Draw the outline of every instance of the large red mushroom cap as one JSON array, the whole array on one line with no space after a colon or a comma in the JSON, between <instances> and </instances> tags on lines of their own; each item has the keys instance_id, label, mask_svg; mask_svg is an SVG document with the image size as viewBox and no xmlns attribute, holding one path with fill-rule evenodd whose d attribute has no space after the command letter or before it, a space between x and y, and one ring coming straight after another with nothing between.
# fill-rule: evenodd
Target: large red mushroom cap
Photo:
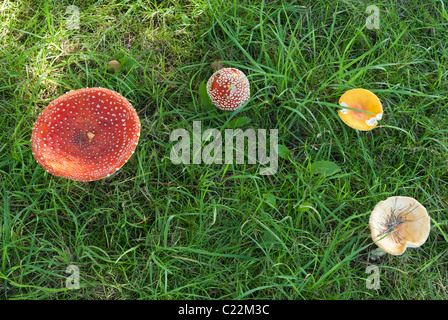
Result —
<instances>
[{"instance_id":1,"label":"large red mushroom cap","mask_svg":"<svg viewBox=\"0 0 448 320\"><path fill-rule=\"evenodd\" d=\"M69 179L81 181L92 181L109 176L123 166L134 152L140 135L140 123L136 112L129 102L122 96L116 92L102 88L85 88L69 92L51 102L42 112L34 124L31 141L33 154L38 163L51 174Z\"/></svg>"},{"instance_id":2,"label":"large red mushroom cap","mask_svg":"<svg viewBox=\"0 0 448 320\"><path fill-rule=\"evenodd\" d=\"M224 68L215 72L209 79L207 83L207 92L213 103L218 108L224 110L235 110L242 106L250 97L250 85L248 80L244 73L238 69L232 68Z\"/></svg>"}]
</instances>

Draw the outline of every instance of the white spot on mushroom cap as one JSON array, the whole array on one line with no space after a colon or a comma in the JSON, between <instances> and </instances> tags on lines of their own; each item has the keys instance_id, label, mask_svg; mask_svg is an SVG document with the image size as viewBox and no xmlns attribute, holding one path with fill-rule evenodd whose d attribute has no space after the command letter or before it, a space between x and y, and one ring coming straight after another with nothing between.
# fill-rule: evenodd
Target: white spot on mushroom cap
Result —
<instances>
[{"instance_id":1,"label":"white spot on mushroom cap","mask_svg":"<svg viewBox=\"0 0 448 320\"><path fill-rule=\"evenodd\" d=\"M372 126L373 126L378 123L377 119L375 117L371 117L373 118L368 119L365 121L367 125Z\"/></svg>"},{"instance_id":2,"label":"white spot on mushroom cap","mask_svg":"<svg viewBox=\"0 0 448 320\"><path fill-rule=\"evenodd\" d=\"M375 116L371 118L366 120L366 124L370 126L373 126L378 123L379 120L381 120L383 113L380 113Z\"/></svg>"}]
</instances>

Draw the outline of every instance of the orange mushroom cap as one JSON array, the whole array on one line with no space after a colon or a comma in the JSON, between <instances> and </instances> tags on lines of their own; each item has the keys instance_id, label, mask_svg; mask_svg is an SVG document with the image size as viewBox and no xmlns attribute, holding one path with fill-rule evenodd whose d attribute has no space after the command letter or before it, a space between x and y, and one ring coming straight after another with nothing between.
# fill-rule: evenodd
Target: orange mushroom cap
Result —
<instances>
[{"instance_id":1,"label":"orange mushroom cap","mask_svg":"<svg viewBox=\"0 0 448 320\"><path fill-rule=\"evenodd\" d=\"M343 94L339 100L339 105L372 113L372 114L359 111L355 111L350 109L342 109L338 111L338 114L343 121L349 126L355 129L365 131L371 130L376 127L378 120L381 120L383 113L381 102L375 94L370 91L365 89L358 88L349 90Z\"/></svg>"},{"instance_id":2,"label":"orange mushroom cap","mask_svg":"<svg viewBox=\"0 0 448 320\"><path fill-rule=\"evenodd\" d=\"M85 88L66 93L53 101L43 110L34 124L31 141L33 154L38 163L46 170L53 175L79 181L91 181L103 178L111 175L124 165L133 153L138 143L140 132L140 123L136 112L129 102L121 95L111 90L102 88Z\"/></svg>"},{"instance_id":3,"label":"orange mushroom cap","mask_svg":"<svg viewBox=\"0 0 448 320\"><path fill-rule=\"evenodd\" d=\"M250 85L248 80L244 73L238 69L232 68L224 68L215 72L209 79L206 86L207 92L213 103L216 107L222 110L235 110L241 107L250 97Z\"/></svg>"}]
</instances>

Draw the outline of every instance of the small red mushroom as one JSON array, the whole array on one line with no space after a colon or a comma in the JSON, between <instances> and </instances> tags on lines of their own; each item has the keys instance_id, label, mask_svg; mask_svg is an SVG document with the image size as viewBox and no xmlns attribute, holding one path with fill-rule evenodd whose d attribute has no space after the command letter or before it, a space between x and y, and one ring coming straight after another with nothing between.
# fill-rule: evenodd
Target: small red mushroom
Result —
<instances>
[{"instance_id":1,"label":"small red mushroom","mask_svg":"<svg viewBox=\"0 0 448 320\"><path fill-rule=\"evenodd\" d=\"M53 175L79 181L91 181L110 176L125 164L133 153L138 143L140 132L140 123L136 112L129 102L121 95L111 90L102 88L85 88L66 93L53 101L43 110L34 124L31 141L33 154L38 163L46 170Z\"/></svg>"},{"instance_id":2,"label":"small red mushroom","mask_svg":"<svg viewBox=\"0 0 448 320\"><path fill-rule=\"evenodd\" d=\"M238 69L232 68L224 68L215 72L209 79L207 83L207 92L213 103L218 108L224 110L235 110L241 107L250 97L250 85L248 80L244 73Z\"/></svg>"}]
</instances>

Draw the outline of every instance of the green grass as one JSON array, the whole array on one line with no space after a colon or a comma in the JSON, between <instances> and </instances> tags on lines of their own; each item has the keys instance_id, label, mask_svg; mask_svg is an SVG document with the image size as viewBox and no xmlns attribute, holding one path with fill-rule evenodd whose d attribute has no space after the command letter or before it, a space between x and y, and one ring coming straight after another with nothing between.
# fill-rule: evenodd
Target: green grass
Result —
<instances>
[{"instance_id":1,"label":"green grass","mask_svg":"<svg viewBox=\"0 0 448 320\"><path fill-rule=\"evenodd\" d=\"M81 1L5 0L0 6L0 190L0 298L10 299L446 299L447 270L448 142L448 36L448 10L443 1L395 1L387 5L362 1L225 1L203 0L165 1ZM54 99L70 90L96 86L112 89L129 99L140 117L142 134L134 156L115 176L85 184L52 176L35 162L30 148L31 128L39 113ZM180 127L192 132L193 121L201 121L202 127L223 130L231 120L245 115L252 121L241 129L278 129L279 143L292 151L289 159L279 158L278 171L273 175L260 175L261 164L172 164L170 133ZM378 201L394 195L412 196L427 208L432 224L429 239L421 248L408 250L400 257L388 255L374 262L370 255L377 247L371 240L368 222L371 211ZM198 87L212 75L211 62L222 58L224 65L240 68L250 79L252 96L248 103L235 113L206 108L199 99ZM346 90L357 87L372 90L382 101L385 114L377 129L361 133L345 125L337 115L338 99ZM329 177L311 173L311 164L319 160L333 161L342 171ZM368 30L365 25L367 5L375 4L380 8L380 29ZM372 263L380 267L380 290L366 288L366 267ZM66 289L67 266L76 264L80 271L80 289ZM80 10L79 29L66 29L67 5L76 4ZM115 74L107 71L108 60L126 58L126 63Z\"/></svg>"}]
</instances>

